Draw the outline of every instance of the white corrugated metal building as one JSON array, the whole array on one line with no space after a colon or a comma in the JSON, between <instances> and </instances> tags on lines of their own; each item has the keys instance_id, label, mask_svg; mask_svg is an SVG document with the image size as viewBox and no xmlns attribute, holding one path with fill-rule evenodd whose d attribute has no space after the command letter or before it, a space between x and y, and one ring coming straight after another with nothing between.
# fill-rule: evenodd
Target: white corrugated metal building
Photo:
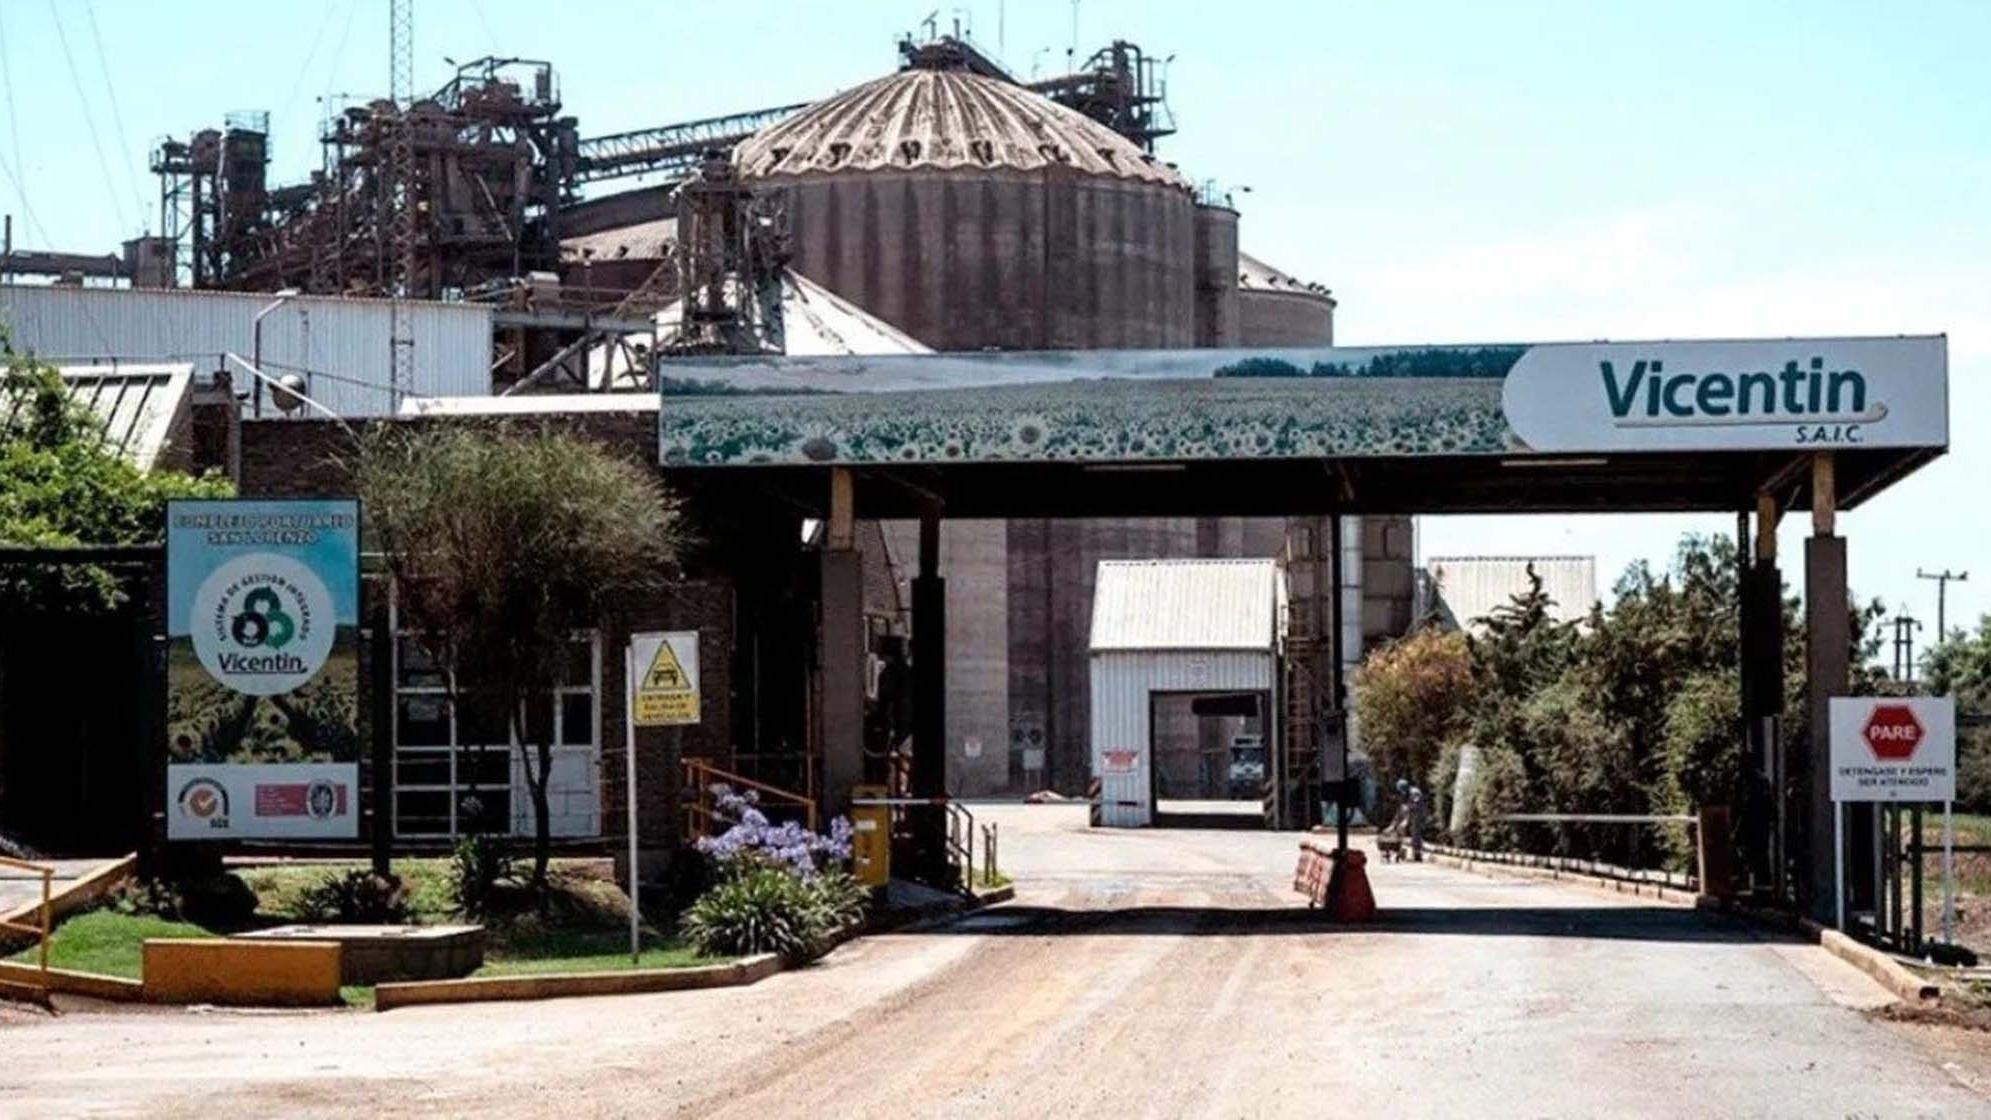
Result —
<instances>
[{"instance_id":1,"label":"white corrugated metal building","mask_svg":"<svg viewBox=\"0 0 1991 1120\"><path fill-rule=\"evenodd\" d=\"M1484 618L1528 589L1530 567L1541 578L1544 591L1552 601L1548 614L1557 621L1578 622L1585 618L1598 599L1594 556L1543 556L1539 557L1436 557L1426 560L1430 600L1418 613L1425 615L1435 614L1442 624L1459 629L1478 629Z\"/></svg>"},{"instance_id":2,"label":"white corrugated metal building","mask_svg":"<svg viewBox=\"0 0 1991 1120\"><path fill-rule=\"evenodd\" d=\"M304 378L304 395L343 418L392 416L390 384L393 301L325 296L182 290L0 285L0 321L11 334L14 349L60 364L77 361L188 362L203 380L224 365L224 353L249 358L255 348L255 321L262 312L261 366L272 378L294 373ZM488 306L459 302L407 301L414 375L406 396L414 398L489 394L493 312ZM238 368L232 373L239 388L249 376ZM280 415L266 405L264 416Z\"/></svg>"},{"instance_id":3,"label":"white corrugated metal building","mask_svg":"<svg viewBox=\"0 0 1991 1120\"><path fill-rule=\"evenodd\" d=\"M1259 693L1268 721L1274 720L1285 582L1277 562L1269 559L1100 561L1097 571L1090 640L1091 754L1093 776L1100 782L1098 823L1110 827L1141 827L1152 823L1155 809L1152 711L1154 695ZM1277 742L1277 726L1267 726L1266 742Z\"/></svg>"}]
</instances>

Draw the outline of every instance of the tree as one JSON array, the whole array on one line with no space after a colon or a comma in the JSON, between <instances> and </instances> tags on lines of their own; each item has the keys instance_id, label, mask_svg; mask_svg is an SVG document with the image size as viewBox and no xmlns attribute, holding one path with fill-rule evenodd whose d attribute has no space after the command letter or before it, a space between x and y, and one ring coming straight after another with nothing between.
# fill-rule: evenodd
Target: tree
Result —
<instances>
[{"instance_id":1,"label":"tree","mask_svg":"<svg viewBox=\"0 0 1991 1120\"><path fill-rule=\"evenodd\" d=\"M232 495L230 483L216 476L191 477L174 471L144 471L119 454L106 438L101 420L71 396L58 373L51 367L7 350L0 378L0 544L49 547L157 542L163 536L166 501L176 498L218 498ZM0 611L98 611L116 608L124 597L116 581L100 568L64 565L62 571L0 576Z\"/></svg>"},{"instance_id":2,"label":"tree","mask_svg":"<svg viewBox=\"0 0 1991 1120\"><path fill-rule=\"evenodd\" d=\"M1973 634L1958 630L1930 651L1925 662L1930 693L1954 696L1958 715L1958 803L1966 809L1979 812L1991 810L1991 724L1982 721L1991 716L1991 616L1984 616Z\"/></svg>"},{"instance_id":3,"label":"tree","mask_svg":"<svg viewBox=\"0 0 1991 1120\"><path fill-rule=\"evenodd\" d=\"M1371 653L1356 670L1353 680L1355 714L1364 753L1369 757L1376 779L1385 790L1401 777L1422 784L1429 780L1441 750L1461 734L1471 705L1472 661L1465 635L1428 628L1416 631Z\"/></svg>"},{"instance_id":4,"label":"tree","mask_svg":"<svg viewBox=\"0 0 1991 1120\"><path fill-rule=\"evenodd\" d=\"M671 581L685 537L679 506L652 471L589 442L564 434L508 427L485 430L383 427L363 435L355 473L367 523L386 555L404 631L411 632L441 666L458 712L488 713L507 726L524 763L535 822L534 886L544 893L551 845L548 785L552 760L552 727L528 717L528 705L545 702L559 684L569 645L576 633L612 621L627 605Z\"/></svg>"}]
</instances>

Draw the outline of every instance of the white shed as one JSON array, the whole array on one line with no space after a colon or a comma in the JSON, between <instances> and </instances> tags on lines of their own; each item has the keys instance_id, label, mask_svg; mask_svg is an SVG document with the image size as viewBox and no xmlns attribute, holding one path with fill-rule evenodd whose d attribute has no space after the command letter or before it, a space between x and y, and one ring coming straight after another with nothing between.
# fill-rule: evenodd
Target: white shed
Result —
<instances>
[{"instance_id":1,"label":"white shed","mask_svg":"<svg viewBox=\"0 0 1991 1120\"><path fill-rule=\"evenodd\" d=\"M1098 783L1096 823L1111 827L1141 827L1154 822L1156 795L1153 711L1158 695L1255 695L1264 720L1264 744L1277 743L1276 698L1284 584L1278 564L1271 559L1185 559L1177 560L1102 561L1098 566L1090 636L1090 751L1093 776Z\"/></svg>"}]
</instances>

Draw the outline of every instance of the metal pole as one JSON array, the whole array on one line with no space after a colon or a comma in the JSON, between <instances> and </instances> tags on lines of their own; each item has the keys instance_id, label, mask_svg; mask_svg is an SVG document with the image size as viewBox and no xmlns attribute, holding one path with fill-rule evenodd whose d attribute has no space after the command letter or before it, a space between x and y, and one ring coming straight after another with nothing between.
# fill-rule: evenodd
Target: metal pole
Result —
<instances>
[{"instance_id":1,"label":"metal pole","mask_svg":"<svg viewBox=\"0 0 1991 1120\"><path fill-rule=\"evenodd\" d=\"M628 839L628 893L630 905L630 952L633 965L640 963L640 876L638 868L638 837L634 719L634 688L635 680L633 646L624 641L624 693L626 828Z\"/></svg>"},{"instance_id":2,"label":"metal pole","mask_svg":"<svg viewBox=\"0 0 1991 1120\"><path fill-rule=\"evenodd\" d=\"M1845 855L1844 832L1844 804L1835 801L1833 805L1834 839L1835 927L1843 932L1845 928Z\"/></svg>"},{"instance_id":3,"label":"metal pole","mask_svg":"<svg viewBox=\"0 0 1991 1120\"><path fill-rule=\"evenodd\" d=\"M1908 850L1912 859L1911 870L1911 905L1912 909L1911 926L1912 935L1911 952L1919 957L1923 951L1923 907L1924 903L1923 834L1923 807L1918 804L1911 809L1911 823L1912 837Z\"/></svg>"},{"instance_id":4,"label":"metal pole","mask_svg":"<svg viewBox=\"0 0 1991 1120\"><path fill-rule=\"evenodd\" d=\"M1943 880L1942 935L1945 944L1953 944L1954 922L1953 828L1952 803L1945 801L1944 806L1943 837Z\"/></svg>"}]
</instances>

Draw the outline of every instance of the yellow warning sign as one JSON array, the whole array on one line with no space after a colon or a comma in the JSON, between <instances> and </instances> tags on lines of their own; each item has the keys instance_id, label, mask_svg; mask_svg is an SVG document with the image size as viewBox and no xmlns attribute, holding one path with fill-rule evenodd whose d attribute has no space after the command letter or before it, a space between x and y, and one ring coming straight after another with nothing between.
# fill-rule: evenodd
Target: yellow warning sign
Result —
<instances>
[{"instance_id":1,"label":"yellow warning sign","mask_svg":"<svg viewBox=\"0 0 1991 1120\"><path fill-rule=\"evenodd\" d=\"M629 710L634 726L663 726L699 723L697 632L691 631L631 635L632 664L638 669Z\"/></svg>"}]
</instances>

